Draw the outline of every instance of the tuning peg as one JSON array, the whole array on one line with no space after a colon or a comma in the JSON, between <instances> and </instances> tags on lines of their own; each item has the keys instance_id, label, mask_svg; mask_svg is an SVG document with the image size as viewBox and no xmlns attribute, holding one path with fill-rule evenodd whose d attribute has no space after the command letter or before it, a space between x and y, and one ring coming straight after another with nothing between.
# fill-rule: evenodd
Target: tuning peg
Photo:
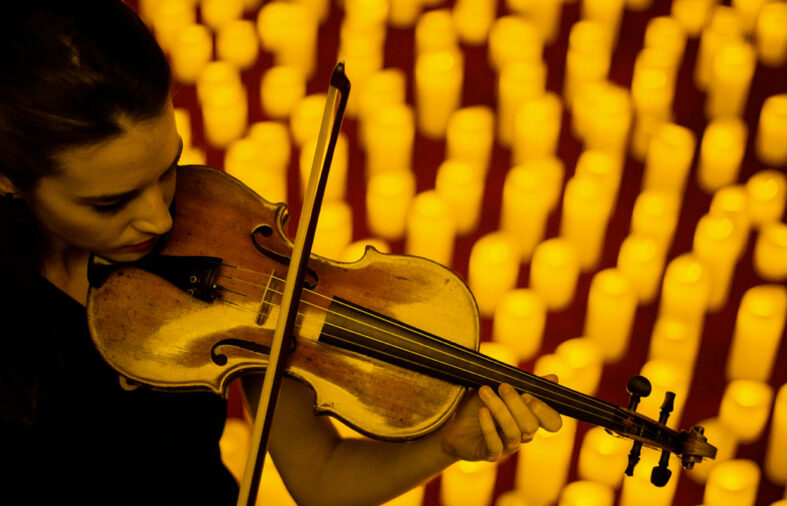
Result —
<instances>
[{"instance_id":1,"label":"tuning peg","mask_svg":"<svg viewBox=\"0 0 787 506\"><path fill-rule=\"evenodd\" d=\"M628 408L633 411L637 408L640 398L649 396L651 392L651 383L643 376L636 375L632 377L627 384L627 390L631 396Z\"/></svg>"},{"instance_id":2,"label":"tuning peg","mask_svg":"<svg viewBox=\"0 0 787 506\"><path fill-rule=\"evenodd\" d=\"M653 468L651 475L651 482L655 485L661 487L665 486L672 474L668 467L668 463L670 455L669 451L663 449L658 465ZM675 393L671 392L667 392L661 408L659 419L659 423L666 424L670 414L674 408Z\"/></svg>"}]
</instances>

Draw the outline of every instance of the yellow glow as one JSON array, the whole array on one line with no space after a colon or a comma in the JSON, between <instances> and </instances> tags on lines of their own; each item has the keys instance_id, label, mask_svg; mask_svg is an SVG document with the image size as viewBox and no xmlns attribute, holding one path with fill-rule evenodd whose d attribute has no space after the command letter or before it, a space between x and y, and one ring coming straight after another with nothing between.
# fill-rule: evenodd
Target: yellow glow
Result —
<instances>
[{"instance_id":1,"label":"yellow glow","mask_svg":"<svg viewBox=\"0 0 787 506\"><path fill-rule=\"evenodd\" d=\"M494 140L494 125L495 121L493 109L486 106L469 106L457 110L449 117L446 136L446 159L453 159L469 163L476 167L478 173L482 175L486 174Z\"/></svg>"},{"instance_id":2,"label":"yellow glow","mask_svg":"<svg viewBox=\"0 0 787 506\"><path fill-rule=\"evenodd\" d=\"M690 478L696 482L702 484L706 482L708 475L713 467L734 457L737 451L738 445L738 440L735 432L718 418L712 418L701 421L697 424L705 429L704 434L709 441L714 441L713 445L717 447L717 454L715 459L711 460L706 460L695 465L694 469L686 472Z\"/></svg>"},{"instance_id":3,"label":"yellow glow","mask_svg":"<svg viewBox=\"0 0 787 506\"><path fill-rule=\"evenodd\" d=\"M476 229L481 212L481 205L484 187L484 180L483 175L476 166L462 161L449 159L440 165L437 172L435 184L435 189L445 200L452 209L455 219L457 234L464 235L472 232Z\"/></svg>"},{"instance_id":4,"label":"yellow glow","mask_svg":"<svg viewBox=\"0 0 787 506\"><path fill-rule=\"evenodd\" d=\"M298 102L304 98L306 90L305 80L301 72L298 68L290 66L273 66L264 72L260 85L260 96L263 111L272 118L281 119L289 117Z\"/></svg>"},{"instance_id":5,"label":"yellow glow","mask_svg":"<svg viewBox=\"0 0 787 506\"><path fill-rule=\"evenodd\" d=\"M418 130L427 137L434 138L441 138L445 137L448 120L451 115L461 105L461 94L464 75L463 54L457 50L445 50L425 52L418 56L415 63L415 96Z\"/></svg>"},{"instance_id":6,"label":"yellow glow","mask_svg":"<svg viewBox=\"0 0 787 506\"><path fill-rule=\"evenodd\" d=\"M564 308L572 302L580 269L578 257L573 245L565 239L555 238L540 243L535 249L530 269L530 285L543 299L548 309L557 310Z\"/></svg>"},{"instance_id":7,"label":"yellow glow","mask_svg":"<svg viewBox=\"0 0 787 506\"><path fill-rule=\"evenodd\" d=\"M700 158L697 176L700 187L709 193L736 182L746 146L747 128L745 123L741 119L728 117L710 122L704 131L700 149Z\"/></svg>"},{"instance_id":8,"label":"yellow glow","mask_svg":"<svg viewBox=\"0 0 787 506\"><path fill-rule=\"evenodd\" d=\"M506 235L500 232L496 232L481 237L472 247L469 261L468 276L468 284L476 299L481 315L488 317L492 316L503 294L515 287L519 271L519 258L514 247Z\"/></svg>"},{"instance_id":9,"label":"yellow glow","mask_svg":"<svg viewBox=\"0 0 787 506\"><path fill-rule=\"evenodd\" d=\"M787 164L787 93L770 96L765 100L761 109L759 119L756 138L756 150L758 158L767 165L778 166Z\"/></svg>"},{"instance_id":10,"label":"yellow glow","mask_svg":"<svg viewBox=\"0 0 787 506\"><path fill-rule=\"evenodd\" d=\"M755 39L760 59L763 64L773 67L783 65L787 58L787 31L785 27L787 23L787 5L780 2L768 2L762 8L756 21L755 30Z\"/></svg>"},{"instance_id":11,"label":"yellow glow","mask_svg":"<svg viewBox=\"0 0 787 506\"><path fill-rule=\"evenodd\" d=\"M452 264L455 235L455 222L449 206L441 196L434 190L429 190L416 195L410 208L407 219L405 250L407 254L426 257L448 266Z\"/></svg>"},{"instance_id":12,"label":"yellow glow","mask_svg":"<svg viewBox=\"0 0 787 506\"><path fill-rule=\"evenodd\" d=\"M558 506L612 506L614 499L614 490L608 485L601 483L590 481L575 481L565 486L561 493Z\"/></svg>"},{"instance_id":13,"label":"yellow glow","mask_svg":"<svg viewBox=\"0 0 787 506\"><path fill-rule=\"evenodd\" d=\"M755 245L754 256L754 266L757 273L762 277L770 281L782 281L787 280L787 224L776 222L762 226Z\"/></svg>"},{"instance_id":14,"label":"yellow glow","mask_svg":"<svg viewBox=\"0 0 787 506\"><path fill-rule=\"evenodd\" d=\"M614 488L618 488L623 478L623 473L626 467L627 461L626 457L632 445L628 440L610 435L602 427L592 427L586 432L581 445L577 470L579 478L583 480L590 480L608 485Z\"/></svg>"},{"instance_id":15,"label":"yellow glow","mask_svg":"<svg viewBox=\"0 0 787 506\"><path fill-rule=\"evenodd\" d=\"M720 420L734 431L741 443L750 443L756 441L761 435L770 414L770 409L773 398L773 388L768 384L751 380L734 380L729 383L722 397L719 413Z\"/></svg>"},{"instance_id":16,"label":"yellow glow","mask_svg":"<svg viewBox=\"0 0 787 506\"><path fill-rule=\"evenodd\" d=\"M384 172L371 176L368 183L366 193L367 224L372 234L383 238L393 240L402 238L405 232L405 227L407 212L415 193L415 178L413 173L409 170L394 172Z\"/></svg>"},{"instance_id":17,"label":"yellow glow","mask_svg":"<svg viewBox=\"0 0 787 506\"><path fill-rule=\"evenodd\" d=\"M787 177L784 173L774 170L761 170L750 177L745 186L748 199L748 213L753 226L759 227L764 224L780 220L787 202Z\"/></svg>"},{"instance_id":18,"label":"yellow glow","mask_svg":"<svg viewBox=\"0 0 787 506\"><path fill-rule=\"evenodd\" d=\"M493 340L505 344L518 355L518 360L526 360L532 357L539 349L541 345L546 318L546 307L538 294L534 290L521 288L508 291L502 295L494 313L493 322Z\"/></svg>"},{"instance_id":19,"label":"yellow glow","mask_svg":"<svg viewBox=\"0 0 787 506\"><path fill-rule=\"evenodd\" d=\"M707 504L723 504L733 506L754 504L761 473L759 468L753 461L742 459L736 459L720 463L711 470L708 477L703 499Z\"/></svg>"},{"instance_id":20,"label":"yellow glow","mask_svg":"<svg viewBox=\"0 0 787 506\"><path fill-rule=\"evenodd\" d=\"M664 258L654 239L639 235L633 234L626 237L621 245L618 255L616 268L627 277L637 298L640 303L648 303L652 301L657 291L664 265Z\"/></svg>"},{"instance_id":21,"label":"yellow glow","mask_svg":"<svg viewBox=\"0 0 787 506\"><path fill-rule=\"evenodd\" d=\"M605 362L614 362L620 359L626 352L635 313L637 300L633 289L627 278L618 269L606 269L597 273L592 280L589 293L584 326L584 335L599 347L603 355Z\"/></svg>"}]
</instances>

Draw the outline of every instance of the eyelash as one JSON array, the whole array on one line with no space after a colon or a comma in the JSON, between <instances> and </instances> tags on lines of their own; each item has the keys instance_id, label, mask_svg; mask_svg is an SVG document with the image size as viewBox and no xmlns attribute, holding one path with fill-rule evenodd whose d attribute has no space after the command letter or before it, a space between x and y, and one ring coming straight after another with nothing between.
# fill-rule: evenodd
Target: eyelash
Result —
<instances>
[{"instance_id":1,"label":"eyelash","mask_svg":"<svg viewBox=\"0 0 787 506\"><path fill-rule=\"evenodd\" d=\"M94 205L92 206L94 210L102 214L114 214L118 212L124 208L127 202L126 200L121 200L121 201L114 203L106 205Z\"/></svg>"}]
</instances>

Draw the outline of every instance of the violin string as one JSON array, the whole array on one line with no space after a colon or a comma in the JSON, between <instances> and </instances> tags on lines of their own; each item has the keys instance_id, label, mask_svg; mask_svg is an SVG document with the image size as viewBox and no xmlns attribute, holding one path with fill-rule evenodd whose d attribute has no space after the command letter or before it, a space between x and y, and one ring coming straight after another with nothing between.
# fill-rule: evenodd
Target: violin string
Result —
<instances>
[{"instance_id":1,"label":"violin string","mask_svg":"<svg viewBox=\"0 0 787 506\"><path fill-rule=\"evenodd\" d=\"M580 400L572 399L579 393L568 388L537 376L528 379L531 388L537 389L543 392L555 394L566 399L571 402L582 405L587 409L592 409L613 417L620 416L618 411L610 408L604 403L590 396L586 398L596 404L596 405ZM387 334L394 335L389 330L378 328L365 322L358 321L344 316L344 318L353 322ZM312 290L304 289L305 292L330 301L345 305L342 301L336 300ZM496 372L482 364L473 364L464 358L458 357L454 357L466 363L477 366L489 372ZM331 313L330 309L324 307L302 299L303 303L317 308L327 313ZM230 278L235 280L259 287L264 287L263 285L244 280L237 278ZM276 281L284 282L284 280L271 274L256 273L262 275L269 276ZM442 350L430 347L426 344L426 348L434 352L445 354ZM522 379L503 372L504 377L513 380ZM415 333L428 340L432 337L422 332L415 332ZM448 345L457 349L461 349L461 347L453 343L447 342ZM398 322L391 319L390 323L405 328ZM460 367L456 367L460 370L467 373L473 373L469 370ZM366 314L372 318L379 318L378 316L367 312ZM272 292L281 295L281 292L271 288ZM257 311L250 308L244 308L252 313ZM304 318L308 317L303 313L297 313ZM370 336L364 335L365 338L375 340ZM446 362L437 361L444 365L450 365ZM406 340L407 336L397 336ZM247 269L243 269L252 272L256 272ZM557 402L555 398L550 400ZM351 329L341 329L349 331ZM542 394L541 397L547 397ZM540 382L541 385L535 384ZM359 310L361 308L353 308ZM406 329L412 331L414 329ZM557 392L561 390L564 392ZM337 328L341 327L333 326Z\"/></svg>"}]
</instances>

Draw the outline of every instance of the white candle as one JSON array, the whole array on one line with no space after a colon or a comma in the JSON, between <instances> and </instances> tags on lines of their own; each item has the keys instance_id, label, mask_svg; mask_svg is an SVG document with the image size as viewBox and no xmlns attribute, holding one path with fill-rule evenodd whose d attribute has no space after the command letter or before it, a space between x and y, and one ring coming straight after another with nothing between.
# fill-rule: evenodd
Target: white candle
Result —
<instances>
[{"instance_id":1,"label":"white candle","mask_svg":"<svg viewBox=\"0 0 787 506\"><path fill-rule=\"evenodd\" d=\"M701 188L707 192L713 192L725 186L733 184L737 181L738 175L745 151L747 134L746 124L740 118L727 117L712 121L707 125L702 138L697 178Z\"/></svg>"},{"instance_id":2,"label":"white candle","mask_svg":"<svg viewBox=\"0 0 787 506\"><path fill-rule=\"evenodd\" d=\"M710 470L716 465L731 459L735 456L738 446L738 441L734 431L725 424L718 418L704 419L696 425L704 428L704 435L717 449L717 453L714 459L706 459L701 462L696 464L692 470L686 471L690 478L696 482L702 484L706 482Z\"/></svg>"},{"instance_id":3,"label":"white candle","mask_svg":"<svg viewBox=\"0 0 787 506\"><path fill-rule=\"evenodd\" d=\"M535 249L530 268L530 285L542 298L549 310L562 310L572 302L580 269L578 257L574 245L565 239L553 238L540 243Z\"/></svg>"},{"instance_id":4,"label":"white candle","mask_svg":"<svg viewBox=\"0 0 787 506\"><path fill-rule=\"evenodd\" d=\"M306 96L296 103L290 116L290 128L293 142L297 146L301 146L310 139L314 138L318 135L327 97L326 94L320 93L316 94L311 94Z\"/></svg>"},{"instance_id":5,"label":"white candle","mask_svg":"<svg viewBox=\"0 0 787 506\"><path fill-rule=\"evenodd\" d=\"M712 68L715 55L724 43L739 40L741 36L740 20L733 8L726 6L714 6L708 24L702 31L697 57L694 69L694 82L701 90L706 90L712 80Z\"/></svg>"},{"instance_id":6,"label":"white candle","mask_svg":"<svg viewBox=\"0 0 787 506\"><path fill-rule=\"evenodd\" d=\"M443 162L438 169L435 184L435 189L445 200L451 208L455 219L457 235L465 235L471 233L476 229L480 216L484 185L483 175L476 166L462 161L449 159Z\"/></svg>"},{"instance_id":7,"label":"white candle","mask_svg":"<svg viewBox=\"0 0 787 506\"><path fill-rule=\"evenodd\" d=\"M739 116L743 114L748 98L751 83L756 65L756 54L750 44L738 41L726 43L720 47L714 56L706 103L706 114L708 118L718 118L732 115Z\"/></svg>"},{"instance_id":8,"label":"white candle","mask_svg":"<svg viewBox=\"0 0 787 506\"><path fill-rule=\"evenodd\" d=\"M536 61L515 61L507 63L500 71L497 88L498 112L498 126L497 130L498 140L505 146L510 146L513 138L515 119L520 106L528 100L539 97L545 92L546 78L546 66L542 60Z\"/></svg>"},{"instance_id":9,"label":"white candle","mask_svg":"<svg viewBox=\"0 0 787 506\"><path fill-rule=\"evenodd\" d=\"M539 430L532 441L519 450L515 481L515 485L527 499L540 504L555 502L558 498L561 490L567 479L576 430L576 420L564 416L562 429L554 433Z\"/></svg>"},{"instance_id":10,"label":"white candle","mask_svg":"<svg viewBox=\"0 0 787 506\"><path fill-rule=\"evenodd\" d=\"M757 17L767 0L733 0L731 3L733 7L738 15L742 32L747 35L751 35L754 28L755 22Z\"/></svg>"},{"instance_id":11,"label":"white candle","mask_svg":"<svg viewBox=\"0 0 787 506\"><path fill-rule=\"evenodd\" d=\"M453 7L453 21L457 34L462 41L469 45L480 45L486 42L492 24L496 16L497 3L484 0L456 0Z\"/></svg>"},{"instance_id":12,"label":"white candle","mask_svg":"<svg viewBox=\"0 0 787 506\"><path fill-rule=\"evenodd\" d=\"M708 505L723 504L727 506L749 506L754 505L760 480L761 471L754 461L743 459L737 459L719 463L710 471L702 500Z\"/></svg>"},{"instance_id":13,"label":"white candle","mask_svg":"<svg viewBox=\"0 0 787 506\"><path fill-rule=\"evenodd\" d=\"M281 119L288 118L295 107L304 98L306 91L306 84L303 74L298 68L291 66L273 66L264 72L260 85L260 98L263 112L272 118Z\"/></svg>"},{"instance_id":14,"label":"white candle","mask_svg":"<svg viewBox=\"0 0 787 506\"><path fill-rule=\"evenodd\" d=\"M396 172L383 172L370 177L366 192L367 224L371 233L380 237L391 240L401 239L404 235L407 213L415 193L415 177L411 171L400 171Z\"/></svg>"},{"instance_id":15,"label":"white candle","mask_svg":"<svg viewBox=\"0 0 787 506\"><path fill-rule=\"evenodd\" d=\"M787 201L787 177L784 173L774 170L761 170L750 177L745 186L747 195L748 213L753 227L759 227L767 223L778 221L784 212Z\"/></svg>"},{"instance_id":16,"label":"white candle","mask_svg":"<svg viewBox=\"0 0 787 506\"><path fill-rule=\"evenodd\" d=\"M647 24L644 39L644 47L654 49L671 55L677 65L682 60L685 49L686 41L686 32L677 20L671 16L658 16L650 19Z\"/></svg>"},{"instance_id":17,"label":"white candle","mask_svg":"<svg viewBox=\"0 0 787 506\"><path fill-rule=\"evenodd\" d=\"M189 0L160 0L155 8L150 11L153 30L156 38L163 50L169 52L179 30L184 27L196 22L196 12L193 3Z\"/></svg>"},{"instance_id":18,"label":"white candle","mask_svg":"<svg viewBox=\"0 0 787 506\"><path fill-rule=\"evenodd\" d=\"M722 396L719 412L719 420L732 429L740 442L744 444L751 443L759 439L769 418L771 405L773 398L773 388L766 383L752 380L734 380L729 382Z\"/></svg>"},{"instance_id":19,"label":"white candle","mask_svg":"<svg viewBox=\"0 0 787 506\"><path fill-rule=\"evenodd\" d=\"M509 234L517 247L523 260L529 260L537 244L542 240L550 207L550 196L545 194L545 188L551 188L551 182L545 170L537 163L527 163L513 168L508 172L504 182L500 221L500 229Z\"/></svg>"},{"instance_id":20,"label":"white candle","mask_svg":"<svg viewBox=\"0 0 787 506\"><path fill-rule=\"evenodd\" d=\"M408 213L406 231L405 251L407 254L426 257L444 265L450 267L452 263L455 235L455 221L450 207L440 195L435 190L428 190L415 196Z\"/></svg>"},{"instance_id":21,"label":"white candle","mask_svg":"<svg viewBox=\"0 0 787 506\"><path fill-rule=\"evenodd\" d=\"M342 259L342 253L352 241L352 210L346 202L335 200L323 203L317 225L312 249L315 254L334 260Z\"/></svg>"},{"instance_id":22,"label":"white candle","mask_svg":"<svg viewBox=\"0 0 787 506\"><path fill-rule=\"evenodd\" d=\"M604 81L597 89L599 93L592 102L592 106L586 113L586 122L584 136L586 149L606 151L616 156L624 156L631 126L631 102L628 89Z\"/></svg>"},{"instance_id":23,"label":"white candle","mask_svg":"<svg viewBox=\"0 0 787 506\"><path fill-rule=\"evenodd\" d=\"M771 482L783 485L787 484L787 459L784 458L784 448L787 447L787 385L782 385L779 389L776 396L768 439L766 456L764 464L764 470L768 478Z\"/></svg>"},{"instance_id":24,"label":"white candle","mask_svg":"<svg viewBox=\"0 0 787 506\"><path fill-rule=\"evenodd\" d=\"M464 78L463 55L457 50L452 51L432 51L423 53L418 56L415 63L415 96L418 130L424 135L431 138L444 138L449 117L461 104L462 83Z\"/></svg>"},{"instance_id":25,"label":"white candle","mask_svg":"<svg viewBox=\"0 0 787 506\"><path fill-rule=\"evenodd\" d=\"M546 306L540 297L534 290L521 288L508 291L502 295L493 315L493 326L492 337L494 341L505 344L517 354L519 361L530 359L537 353L541 346L546 319Z\"/></svg>"},{"instance_id":26,"label":"white candle","mask_svg":"<svg viewBox=\"0 0 787 506\"><path fill-rule=\"evenodd\" d=\"M239 90L242 89L242 85L238 68L233 63L217 60L206 64L200 73L196 84L198 100L201 105L205 101L205 97L212 89L226 87L231 87Z\"/></svg>"},{"instance_id":27,"label":"white candle","mask_svg":"<svg viewBox=\"0 0 787 506\"><path fill-rule=\"evenodd\" d=\"M582 271L589 271L597 265L601 255L604 242L609 215L610 204L604 202L604 190L595 178L574 176L567 182L564 196L560 227L560 236L574 244Z\"/></svg>"},{"instance_id":28,"label":"white candle","mask_svg":"<svg viewBox=\"0 0 787 506\"><path fill-rule=\"evenodd\" d=\"M626 237L621 245L618 255L616 268L628 279L637 298L639 303L648 304L653 301L658 290L664 265L664 257L655 240L649 237L633 234Z\"/></svg>"},{"instance_id":29,"label":"white candle","mask_svg":"<svg viewBox=\"0 0 787 506\"><path fill-rule=\"evenodd\" d=\"M696 226L693 241L693 252L705 266L708 272L709 288L708 311L716 311L726 304L738 254L733 220L722 214L706 214L701 217Z\"/></svg>"},{"instance_id":30,"label":"white candle","mask_svg":"<svg viewBox=\"0 0 787 506\"><path fill-rule=\"evenodd\" d=\"M727 380L740 379L749 379L767 382L770 377L785 325L785 316L787 312L787 288L779 285L760 285L748 289L741 300L736 319L732 343L728 357L727 368Z\"/></svg>"},{"instance_id":31,"label":"white candle","mask_svg":"<svg viewBox=\"0 0 787 506\"><path fill-rule=\"evenodd\" d=\"M594 21L601 25L607 33L610 40L617 39L620 22L622 16L625 0L583 0L581 3L581 18Z\"/></svg>"},{"instance_id":32,"label":"white candle","mask_svg":"<svg viewBox=\"0 0 787 506\"><path fill-rule=\"evenodd\" d=\"M575 481L565 486L560 495L558 506L612 506L614 499L614 490L608 485L601 483L590 481Z\"/></svg>"},{"instance_id":33,"label":"white candle","mask_svg":"<svg viewBox=\"0 0 787 506\"><path fill-rule=\"evenodd\" d=\"M242 16L244 8L243 0L200 0L200 12L202 21L208 26L215 31L220 29L223 25L233 20L238 20Z\"/></svg>"},{"instance_id":34,"label":"white candle","mask_svg":"<svg viewBox=\"0 0 787 506\"><path fill-rule=\"evenodd\" d=\"M676 470L680 468L680 462L676 457L671 456L668 465L673 474L667 484L663 487L655 487L651 482L651 469L657 465L660 458L660 451L645 447L642 451L640 461L635 468L633 476L624 478L619 502L619 506L672 506L680 475Z\"/></svg>"},{"instance_id":35,"label":"white candle","mask_svg":"<svg viewBox=\"0 0 787 506\"><path fill-rule=\"evenodd\" d=\"M247 127L248 115L247 97L245 89L231 86L216 87L206 90L202 107L203 125L206 139L209 144L217 148L223 148L227 146L233 141L242 137Z\"/></svg>"},{"instance_id":36,"label":"white candle","mask_svg":"<svg viewBox=\"0 0 787 506\"><path fill-rule=\"evenodd\" d=\"M671 245L678 220L680 201L674 193L655 190L646 190L639 194L635 202L631 218L631 234L649 238L656 242L659 254L664 259Z\"/></svg>"},{"instance_id":37,"label":"white candle","mask_svg":"<svg viewBox=\"0 0 787 506\"><path fill-rule=\"evenodd\" d=\"M636 296L627 278L618 269L606 269L597 273L592 280L589 293L584 329L584 335L598 346L602 352L605 362L614 362L618 360L626 353L637 304Z\"/></svg>"},{"instance_id":38,"label":"white candle","mask_svg":"<svg viewBox=\"0 0 787 506\"><path fill-rule=\"evenodd\" d=\"M550 157L555 155L561 129L563 108L562 103L558 95L552 92L547 92L540 96L524 101L520 106L515 116L512 143L512 153L514 164L519 164L527 160L535 158Z\"/></svg>"},{"instance_id":39,"label":"white candle","mask_svg":"<svg viewBox=\"0 0 787 506\"><path fill-rule=\"evenodd\" d=\"M468 277L468 284L476 299L480 314L485 317L491 317L504 294L515 287L519 272L519 258L514 247L510 242L507 235L497 232L482 236L472 247L469 260Z\"/></svg>"},{"instance_id":40,"label":"white candle","mask_svg":"<svg viewBox=\"0 0 787 506\"><path fill-rule=\"evenodd\" d=\"M662 293L659 308L659 317L666 316L681 318L689 324L701 327L707 307L709 292L709 283L707 269L696 256L690 253L686 253L676 257L667 265L662 285Z\"/></svg>"},{"instance_id":41,"label":"white candle","mask_svg":"<svg viewBox=\"0 0 787 506\"><path fill-rule=\"evenodd\" d=\"M178 81L188 84L194 84L204 68L211 59L213 50L213 40L208 28L200 24L189 24L179 29L173 39L170 54L171 65L174 76Z\"/></svg>"},{"instance_id":42,"label":"white candle","mask_svg":"<svg viewBox=\"0 0 787 506\"><path fill-rule=\"evenodd\" d=\"M673 0L671 7L671 14L686 32L688 37L697 37L706 24L709 17L711 8L717 4L712 0Z\"/></svg>"},{"instance_id":43,"label":"white candle","mask_svg":"<svg viewBox=\"0 0 787 506\"><path fill-rule=\"evenodd\" d=\"M476 462L460 461L446 468L441 475L440 497L442 505L449 506L473 506L481 504L488 504L491 499L496 477L496 467L495 463L482 461Z\"/></svg>"},{"instance_id":44,"label":"white candle","mask_svg":"<svg viewBox=\"0 0 787 506\"><path fill-rule=\"evenodd\" d=\"M627 456L631 446L631 441L608 434L604 428L598 427L591 427L585 434L580 448L577 472L580 479L605 484L615 489L620 486L627 464Z\"/></svg>"},{"instance_id":45,"label":"white candle","mask_svg":"<svg viewBox=\"0 0 787 506\"><path fill-rule=\"evenodd\" d=\"M415 55L417 56L426 52L435 51L454 50L458 48L457 35L454 27L450 9L440 9L430 10L420 15L417 20L415 30Z\"/></svg>"},{"instance_id":46,"label":"white candle","mask_svg":"<svg viewBox=\"0 0 787 506\"><path fill-rule=\"evenodd\" d=\"M325 202L337 200L344 200L346 194L349 144L345 133L340 132L336 143L325 189L324 198ZM299 158L301 189L301 196L305 194L314 160L317 143L317 139L313 138L303 144ZM322 164L322 158L320 158Z\"/></svg>"},{"instance_id":47,"label":"white candle","mask_svg":"<svg viewBox=\"0 0 787 506\"><path fill-rule=\"evenodd\" d=\"M345 63L345 69L348 79L362 89L369 77L382 70L384 62L384 49L381 43L370 42L364 37L357 38L344 38L341 43L337 58ZM350 94L346 112L349 116L356 117L359 112L358 97L354 94Z\"/></svg>"},{"instance_id":48,"label":"white candle","mask_svg":"<svg viewBox=\"0 0 787 506\"><path fill-rule=\"evenodd\" d=\"M490 30L488 45L488 60L494 69L498 72L508 63L512 61L541 61L543 57L543 43L541 34L534 22L524 16L514 15L506 15L496 19Z\"/></svg>"},{"instance_id":49,"label":"white candle","mask_svg":"<svg viewBox=\"0 0 787 506\"><path fill-rule=\"evenodd\" d=\"M273 121L262 121L252 124L249 130L249 137L257 143L260 147L261 156L263 157L262 168L267 171L279 174L285 174L290 160L291 144L288 130L286 125L282 123Z\"/></svg>"},{"instance_id":50,"label":"white candle","mask_svg":"<svg viewBox=\"0 0 787 506\"><path fill-rule=\"evenodd\" d=\"M700 342L700 337L697 327L679 318L668 316L664 316L657 319L651 335L648 354L648 360L665 360L674 362L688 368L693 368L695 363Z\"/></svg>"},{"instance_id":51,"label":"white candle","mask_svg":"<svg viewBox=\"0 0 787 506\"><path fill-rule=\"evenodd\" d=\"M772 281L783 281L787 280L787 224L778 222L772 222L761 227L755 245L753 262L757 274L767 280Z\"/></svg>"},{"instance_id":52,"label":"white candle","mask_svg":"<svg viewBox=\"0 0 787 506\"><path fill-rule=\"evenodd\" d=\"M781 166L787 164L787 93L769 96L764 102L760 112L756 137L756 152L760 161L767 165L774 166Z\"/></svg>"},{"instance_id":53,"label":"white candle","mask_svg":"<svg viewBox=\"0 0 787 506\"><path fill-rule=\"evenodd\" d=\"M392 27L399 28L411 28L415 23L421 11L422 5L422 0L391 0L390 4L389 21Z\"/></svg>"},{"instance_id":54,"label":"white candle","mask_svg":"<svg viewBox=\"0 0 787 506\"><path fill-rule=\"evenodd\" d=\"M389 68L376 71L367 76L358 89L358 115L361 129L360 140L365 149L368 143L367 137L368 129L368 124L375 112L382 108L392 105L397 105L405 103L406 93L406 77L402 70L394 68Z\"/></svg>"},{"instance_id":55,"label":"white candle","mask_svg":"<svg viewBox=\"0 0 787 506\"><path fill-rule=\"evenodd\" d=\"M617 195L622 175L623 164L621 158L608 152L596 149L587 149L581 153L576 165L575 172L575 177L589 177L596 180L602 188L603 197L599 200L607 207L606 212L609 216L616 205Z\"/></svg>"},{"instance_id":56,"label":"white candle","mask_svg":"<svg viewBox=\"0 0 787 506\"><path fill-rule=\"evenodd\" d=\"M555 351L556 355L562 358L572 371L570 375L573 384L567 386L588 395L595 395L601 378L603 363L603 353L601 347L593 340L586 337L569 339L558 345Z\"/></svg>"},{"instance_id":57,"label":"white candle","mask_svg":"<svg viewBox=\"0 0 787 506\"><path fill-rule=\"evenodd\" d=\"M533 2L529 0L506 0L506 4L509 10L513 12L533 20L534 25L538 28L542 39L545 43L550 44L554 41L558 34L562 9L563 0L542 0L538 2Z\"/></svg>"},{"instance_id":58,"label":"white candle","mask_svg":"<svg viewBox=\"0 0 787 506\"><path fill-rule=\"evenodd\" d=\"M494 140L494 113L489 106L471 106L456 110L449 118L447 126L446 141L446 158L458 160L469 163L476 167L479 174L486 174L488 167Z\"/></svg>"},{"instance_id":59,"label":"white candle","mask_svg":"<svg viewBox=\"0 0 787 506\"><path fill-rule=\"evenodd\" d=\"M751 221L748 215L748 197L744 186L740 185L730 185L722 188L715 192L711 201L709 213L722 215L731 219L734 225L735 245L738 258L743 255L750 233Z\"/></svg>"},{"instance_id":60,"label":"white candle","mask_svg":"<svg viewBox=\"0 0 787 506\"><path fill-rule=\"evenodd\" d=\"M657 129L651 140L647 152L642 189L647 190L658 190L672 192L682 195L692 162L696 144L695 135L690 129L674 123L665 123Z\"/></svg>"},{"instance_id":61,"label":"white candle","mask_svg":"<svg viewBox=\"0 0 787 506\"><path fill-rule=\"evenodd\" d=\"M680 421L691 381L691 369L679 365L671 361L658 359L654 359L645 363L641 369L640 374L650 380L652 387L651 395L642 399L637 411L651 418L658 420L666 392L675 392L674 408L667 422L667 426L676 429L680 426Z\"/></svg>"},{"instance_id":62,"label":"white candle","mask_svg":"<svg viewBox=\"0 0 787 506\"><path fill-rule=\"evenodd\" d=\"M366 168L367 178L383 172L398 171L410 171L412 166L412 155L415 136L415 122L413 108L409 105L404 103L384 105L369 114L365 123L366 145Z\"/></svg>"},{"instance_id":63,"label":"white candle","mask_svg":"<svg viewBox=\"0 0 787 506\"><path fill-rule=\"evenodd\" d=\"M304 4L279 1L274 1L266 4L260 9L257 18L257 30L263 48L274 53L274 64L293 66L299 68L305 77L310 77L314 70L316 54L317 30L317 16Z\"/></svg>"},{"instance_id":64,"label":"white candle","mask_svg":"<svg viewBox=\"0 0 787 506\"><path fill-rule=\"evenodd\" d=\"M569 47L566 54L566 70L563 93L566 103L572 108L575 95L582 86L591 82L603 81L608 73L610 65L610 35L600 23L590 20L580 20L572 25L569 37Z\"/></svg>"},{"instance_id":65,"label":"white candle","mask_svg":"<svg viewBox=\"0 0 787 506\"><path fill-rule=\"evenodd\" d=\"M787 5L780 2L769 2L763 6L757 19L755 29L755 39L760 60L764 65L775 67L782 65L787 61L787 32L784 28L787 24Z\"/></svg>"}]
</instances>

